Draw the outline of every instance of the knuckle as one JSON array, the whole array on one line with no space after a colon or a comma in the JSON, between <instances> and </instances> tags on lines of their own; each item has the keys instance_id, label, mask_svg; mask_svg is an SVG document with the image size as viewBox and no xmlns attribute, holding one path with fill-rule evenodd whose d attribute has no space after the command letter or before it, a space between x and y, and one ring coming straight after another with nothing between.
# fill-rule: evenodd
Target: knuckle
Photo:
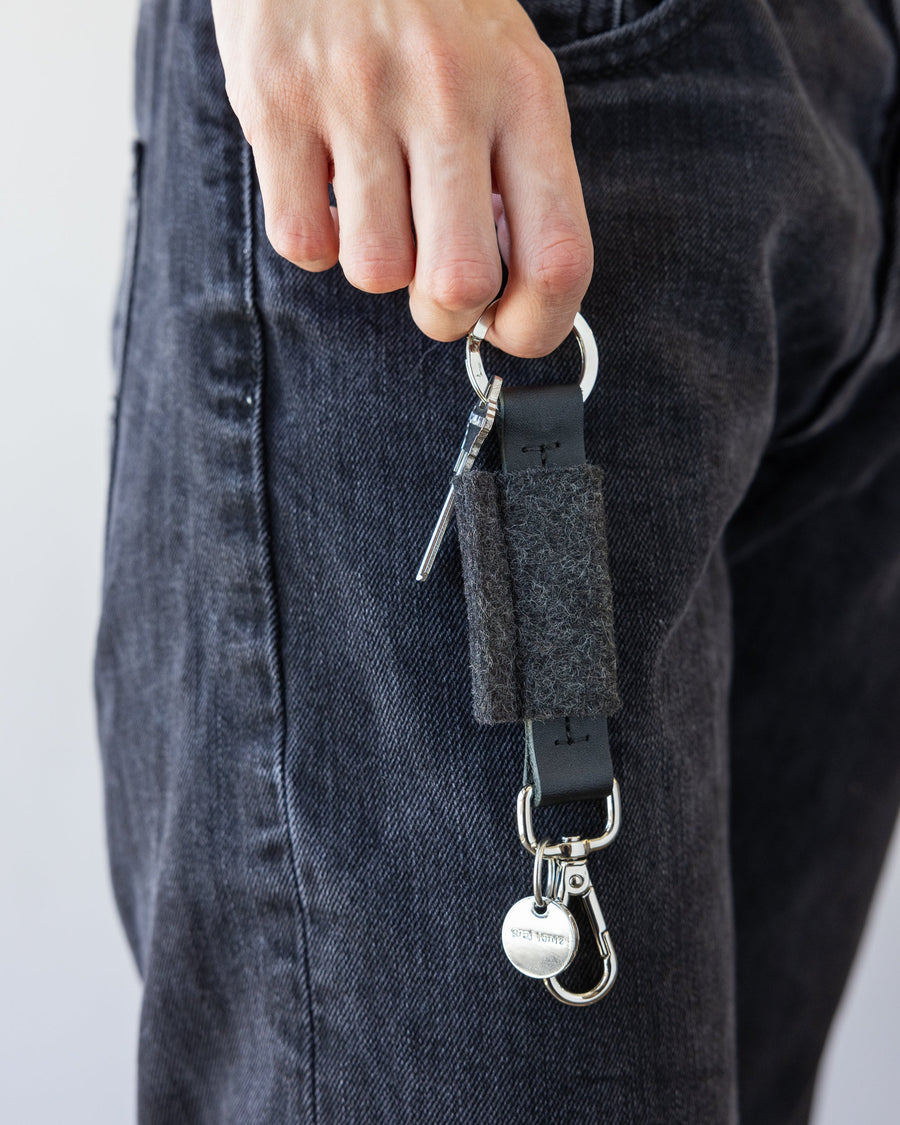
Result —
<instances>
[{"instance_id":1,"label":"knuckle","mask_svg":"<svg viewBox=\"0 0 900 1125\"><path fill-rule=\"evenodd\" d=\"M257 133L265 132L271 136L283 137L290 130L316 131L320 116L313 73L305 60L297 55L282 54L269 55L257 61L252 73L252 80L242 89L242 120Z\"/></svg>"},{"instance_id":2,"label":"knuckle","mask_svg":"<svg viewBox=\"0 0 900 1125\"><path fill-rule=\"evenodd\" d=\"M473 130L486 128L487 108L475 92L483 87L484 76L470 46L449 39L445 32L435 31L430 33L425 31L407 49L407 85L412 103L417 107L416 117L420 125L425 124L432 147L450 150L471 138Z\"/></svg>"},{"instance_id":3,"label":"knuckle","mask_svg":"<svg viewBox=\"0 0 900 1125\"><path fill-rule=\"evenodd\" d=\"M390 48L381 37L373 35L361 24L355 28L344 27L329 38L315 57L308 61L308 71L321 99L321 112L329 130L350 127L354 135L364 128L381 129L385 120L390 116L389 108L394 100L397 83L396 64Z\"/></svg>"},{"instance_id":4,"label":"knuckle","mask_svg":"<svg viewBox=\"0 0 900 1125\"><path fill-rule=\"evenodd\" d=\"M423 294L435 304L450 312L461 312L484 306L496 295L502 280L500 267L480 259L456 258L443 263L431 271L422 285Z\"/></svg>"},{"instance_id":5,"label":"knuckle","mask_svg":"<svg viewBox=\"0 0 900 1125\"><path fill-rule=\"evenodd\" d=\"M330 37L323 55L329 73L335 77L340 77L362 84L376 84L383 78L386 61L384 55L373 38L362 29L343 28L340 33Z\"/></svg>"},{"instance_id":6,"label":"knuckle","mask_svg":"<svg viewBox=\"0 0 900 1125\"><path fill-rule=\"evenodd\" d=\"M514 104L520 108L535 108L546 114L549 107L559 104L561 97L564 101L564 85L559 67L551 49L545 43L541 42L526 49L521 48L510 53L507 74L507 85Z\"/></svg>"},{"instance_id":7,"label":"knuckle","mask_svg":"<svg viewBox=\"0 0 900 1125\"><path fill-rule=\"evenodd\" d=\"M555 297L569 298L573 294L583 295L590 281L593 269L593 254L591 246L580 236L573 234L564 234L544 244L540 252L531 262L528 271L530 281L543 297L551 299Z\"/></svg>"},{"instance_id":8,"label":"knuckle","mask_svg":"<svg viewBox=\"0 0 900 1125\"><path fill-rule=\"evenodd\" d=\"M289 117L292 106L301 94L301 84L297 72L283 63L273 62L270 66L260 69L254 76L254 98L251 112L255 120L254 124L257 129L264 123L279 125Z\"/></svg>"},{"instance_id":9,"label":"knuckle","mask_svg":"<svg viewBox=\"0 0 900 1125\"><path fill-rule=\"evenodd\" d=\"M459 50L436 31L425 30L418 38L415 47L415 64L418 81L432 104L441 104L458 101L470 88L470 69Z\"/></svg>"},{"instance_id":10,"label":"knuckle","mask_svg":"<svg viewBox=\"0 0 900 1125\"><path fill-rule=\"evenodd\" d=\"M340 38L329 53L328 68L332 78L336 97L335 106L343 108L343 113L349 115L355 124L361 121L376 121L383 117L386 91L390 89L389 61L382 52L367 42L352 38Z\"/></svg>"}]
</instances>

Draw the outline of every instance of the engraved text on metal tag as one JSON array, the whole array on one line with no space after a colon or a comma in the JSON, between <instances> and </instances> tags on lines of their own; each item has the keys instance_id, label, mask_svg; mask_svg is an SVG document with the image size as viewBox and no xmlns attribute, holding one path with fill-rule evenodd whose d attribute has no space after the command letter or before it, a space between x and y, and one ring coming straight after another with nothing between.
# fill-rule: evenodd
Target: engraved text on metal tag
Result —
<instances>
[{"instance_id":1,"label":"engraved text on metal tag","mask_svg":"<svg viewBox=\"0 0 900 1125\"><path fill-rule=\"evenodd\" d=\"M532 978L543 979L562 973L574 958L578 944L578 930L570 911L557 901L546 900L543 912L538 911L533 897L527 897L514 904L505 917L502 929L503 948L512 964L522 973Z\"/></svg>"}]
</instances>

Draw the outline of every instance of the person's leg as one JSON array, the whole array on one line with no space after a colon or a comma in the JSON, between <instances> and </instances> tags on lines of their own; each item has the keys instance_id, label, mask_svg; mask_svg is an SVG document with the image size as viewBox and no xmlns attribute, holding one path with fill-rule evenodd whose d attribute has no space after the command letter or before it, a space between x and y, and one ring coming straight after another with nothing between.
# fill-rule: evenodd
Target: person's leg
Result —
<instances>
[{"instance_id":1,"label":"person's leg","mask_svg":"<svg viewBox=\"0 0 900 1125\"><path fill-rule=\"evenodd\" d=\"M735 965L728 824L731 597L722 532L747 492L779 417L780 369L810 341L808 390L866 328L859 290L876 272L881 219L855 146L833 140L766 4L669 0L621 27L554 43L568 87L573 139L594 234L597 270L581 310L598 337L602 370L586 414L588 457L603 466L623 708L609 722L624 819L619 839L591 864L620 962L620 978L604 1001L581 1012L561 1005L506 963L498 936L503 913L530 885L530 865L515 836L514 807L523 756L517 728L476 726L471 715L462 580L453 534L425 587L413 576L441 500L470 399L461 343L435 344L412 325L404 292L372 297L348 286L339 270L307 275L276 256L266 241L251 154L228 106L208 13L199 1L178 12L148 4L140 54L144 157L140 238L127 339L96 670L112 864L118 902L145 984L139 1059L141 1122L330 1122L591 1121L677 1124L736 1121ZM845 104L885 110L890 62L881 26L859 19L868 85ZM514 382L575 377L577 349L571 340L550 358L519 362L486 347L486 365ZM582 808L538 811L547 833L586 832ZM530 2L537 23L560 6Z\"/></svg>"},{"instance_id":2,"label":"person's leg","mask_svg":"<svg viewBox=\"0 0 900 1125\"><path fill-rule=\"evenodd\" d=\"M822 1047L858 942L900 799L900 370L895 361L842 418L820 435L772 451L740 518L730 528L736 653L732 697L732 842L737 939L739 1064L742 1123L806 1123ZM862 1094L859 1108L864 1119L867 1107Z\"/></svg>"},{"instance_id":3,"label":"person's leg","mask_svg":"<svg viewBox=\"0 0 900 1125\"><path fill-rule=\"evenodd\" d=\"M115 336L119 376L102 604L95 655L95 681L111 869L116 900L144 986L138 1043L138 1119L142 1125L314 1121L309 1082L309 1010L304 985L303 929L284 813L281 762L283 728L260 439L259 334L250 296L252 264L246 239L250 154L226 97L208 3L142 2L136 53L137 128L142 148L131 230L136 254L126 256Z\"/></svg>"},{"instance_id":4,"label":"person's leg","mask_svg":"<svg viewBox=\"0 0 900 1125\"><path fill-rule=\"evenodd\" d=\"M543 991L483 958L497 942L491 926L523 886L524 864L510 829L520 750L509 729L479 730L469 720L460 576L450 548L424 591L402 587L431 524L469 393L458 350L408 335L403 295L364 308L337 274L329 287L293 271L268 252L257 212L261 308L268 333L270 458L276 567L286 653L289 797L316 933L310 965L316 1024L319 1105L326 1120L423 1114L454 1120L473 1097L490 1120L515 1120L526 1106L510 1104L511 1092L524 1091L527 1107L560 1122L590 1112L616 1120L728 1120L733 1113L732 961L727 833L729 596L720 536L796 392L812 396L834 358L865 330L858 292L876 273L881 231L870 182L853 149L845 164L769 11L752 4L685 29L680 44L659 43L607 73L593 55L568 55L573 132L596 240L598 271L582 310L599 335L603 360L600 386L587 407L591 453L604 466L625 708L610 723L625 812L623 835L596 864L600 890L623 969L606 1004L580 1014L547 1004ZM573 348L544 361L517 364L490 353L488 364L511 381L562 377L574 368ZM315 844L344 820L348 805L362 821L357 846L323 858ZM379 978L334 983L354 948L374 944ZM374 925L363 896L386 883L394 887L388 916ZM877 61L886 39L880 25L860 21L858 39ZM803 387L777 386L778 368L803 371ZM415 959L395 953L399 927L416 942ZM559 830L573 827L571 808L544 820ZM422 981L436 974L433 1000L422 1003ZM872 97L857 93L853 112L870 113ZM865 60L872 88L888 88Z\"/></svg>"},{"instance_id":5,"label":"person's leg","mask_svg":"<svg viewBox=\"0 0 900 1125\"><path fill-rule=\"evenodd\" d=\"M777 419L765 457L726 537L732 592L735 648L730 717L732 752L732 853L735 908L740 1118L743 1125L805 1125L822 1049L854 955L900 802L900 433L900 192L900 101L877 102L874 90L896 90L897 26L885 4L876 19L865 5L778 5L781 35L814 104L841 174L823 180L822 190L846 201L848 237L870 248L872 272L854 270L854 258L826 243L810 246L811 259L824 265L820 288L843 293L852 330L841 349L825 348L829 321L787 273L775 287L800 330L781 337Z\"/></svg>"}]
</instances>

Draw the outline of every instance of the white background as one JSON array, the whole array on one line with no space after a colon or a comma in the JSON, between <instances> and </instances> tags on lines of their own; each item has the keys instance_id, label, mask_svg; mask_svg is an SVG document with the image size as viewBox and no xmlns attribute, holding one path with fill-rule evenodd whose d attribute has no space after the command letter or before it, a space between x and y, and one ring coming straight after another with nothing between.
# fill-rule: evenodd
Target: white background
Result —
<instances>
[{"instance_id":1,"label":"white background","mask_svg":"<svg viewBox=\"0 0 900 1125\"><path fill-rule=\"evenodd\" d=\"M130 163L132 47L137 0L98 0L88 4L46 0L41 3L5 2L0 10L0 105L2 109L0 368L2 375L0 466L0 897L0 1120L11 1125L126 1125L134 1119L139 982L113 904L105 849L101 779L93 712L91 661L98 610L112 382L108 329L118 268ZM861 952L831 1039L821 1077L815 1125L895 1125L900 1091L900 956L900 850L895 839Z\"/></svg>"}]
</instances>

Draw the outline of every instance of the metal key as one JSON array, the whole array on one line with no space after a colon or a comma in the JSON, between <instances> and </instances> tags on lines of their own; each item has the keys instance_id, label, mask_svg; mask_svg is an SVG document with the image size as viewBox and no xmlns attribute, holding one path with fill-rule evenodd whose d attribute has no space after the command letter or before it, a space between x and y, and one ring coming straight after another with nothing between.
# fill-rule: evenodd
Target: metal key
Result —
<instances>
[{"instance_id":1,"label":"metal key","mask_svg":"<svg viewBox=\"0 0 900 1125\"><path fill-rule=\"evenodd\" d=\"M491 380L486 400L480 402L470 411L465 434L452 473L451 483L437 522L416 575L416 581L425 581L429 575L452 515L455 499L455 481L457 476L472 467L497 415L499 394L502 386L502 379L498 375Z\"/></svg>"}]
</instances>

